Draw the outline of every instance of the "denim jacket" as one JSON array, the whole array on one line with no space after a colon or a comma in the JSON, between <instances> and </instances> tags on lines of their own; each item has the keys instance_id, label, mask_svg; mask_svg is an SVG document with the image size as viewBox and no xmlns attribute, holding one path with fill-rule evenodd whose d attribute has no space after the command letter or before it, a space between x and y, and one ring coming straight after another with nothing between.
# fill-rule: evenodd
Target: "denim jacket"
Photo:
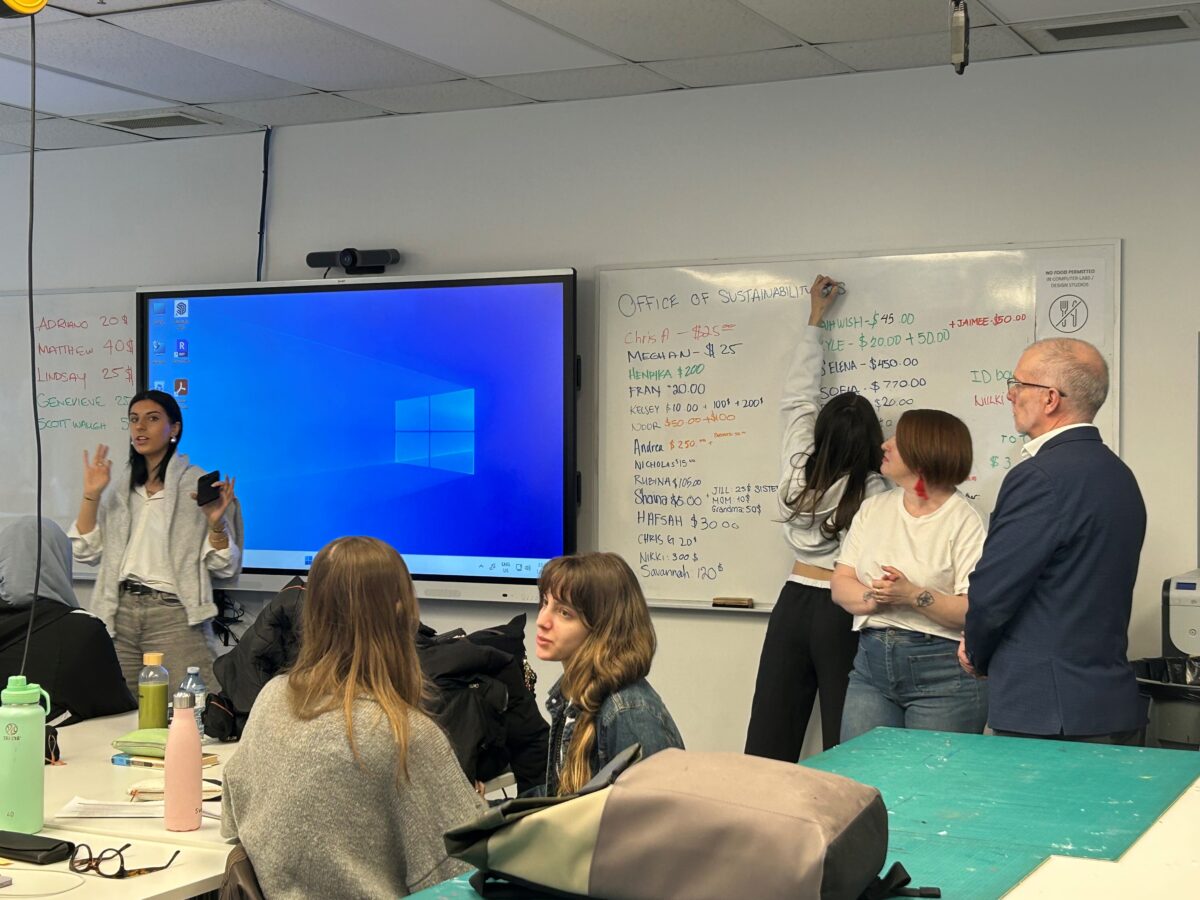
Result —
<instances>
[{"instance_id":1,"label":"denim jacket","mask_svg":"<svg viewBox=\"0 0 1200 900\"><path fill-rule=\"evenodd\" d=\"M618 753L634 743L640 743L643 759L663 749L684 747L679 731L661 698L646 680L642 678L610 694L601 705L596 724L596 740L592 750L590 762L593 773L598 771ZM551 720L551 725L545 794L552 796L557 793L560 768L571 740L579 710L563 697L559 681L551 688L546 704Z\"/></svg>"}]
</instances>

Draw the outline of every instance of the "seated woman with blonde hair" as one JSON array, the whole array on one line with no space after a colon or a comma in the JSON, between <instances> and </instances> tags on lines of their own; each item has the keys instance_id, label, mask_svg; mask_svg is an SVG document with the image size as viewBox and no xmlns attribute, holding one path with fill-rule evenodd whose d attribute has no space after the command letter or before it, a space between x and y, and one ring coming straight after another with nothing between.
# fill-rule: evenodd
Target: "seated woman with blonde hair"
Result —
<instances>
[{"instance_id":1,"label":"seated woman with blonde hair","mask_svg":"<svg viewBox=\"0 0 1200 900\"><path fill-rule=\"evenodd\" d=\"M486 807L468 782L442 730L422 712L424 684L414 641L419 612L411 578L402 557L388 544L370 537L344 537L327 544L313 559L301 626L303 636L299 657L290 671L271 680L258 696L237 751L225 767L222 835L241 839L267 898L335 897L378 898L402 897L469 870L470 866L447 857L442 832L474 817Z\"/></svg>"},{"instance_id":2,"label":"seated woman with blonde hair","mask_svg":"<svg viewBox=\"0 0 1200 900\"><path fill-rule=\"evenodd\" d=\"M681 736L663 701L646 680L656 648L656 639L647 604L635 574L621 557L612 553L585 553L551 559L539 575L540 608L537 623L536 652L538 659L563 663L563 676L551 689L547 703L551 724L545 793L552 796L576 792L615 755L635 743L641 746L642 759L668 747L684 748Z\"/></svg>"}]
</instances>

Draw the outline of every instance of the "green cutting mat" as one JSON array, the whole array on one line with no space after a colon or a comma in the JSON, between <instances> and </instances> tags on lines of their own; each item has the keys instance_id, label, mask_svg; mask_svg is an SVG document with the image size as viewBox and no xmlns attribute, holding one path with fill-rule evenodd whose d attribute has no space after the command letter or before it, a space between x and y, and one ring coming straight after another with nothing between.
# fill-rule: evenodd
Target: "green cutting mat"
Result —
<instances>
[{"instance_id":1,"label":"green cutting mat","mask_svg":"<svg viewBox=\"0 0 1200 900\"><path fill-rule=\"evenodd\" d=\"M940 886L946 900L984 900L1004 895L1050 854L1112 860L1120 856L1200 774L1200 753L884 728L879 728L806 761L805 765L853 778L879 788L889 812L889 864L902 861L916 885Z\"/></svg>"},{"instance_id":2,"label":"green cutting mat","mask_svg":"<svg viewBox=\"0 0 1200 900\"><path fill-rule=\"evenodd\" d=\"M1114 860L1122 854L1200 774L1200 753L897 729L879 728L804 762L807 766L851 777L880 789L889 811L889 859L903 863L917 885L939 886L945 900L985 900L1002 896L1051 854ZM479 900L464 876L412 895L421 900Z\"/></svg>"}]
</instances>

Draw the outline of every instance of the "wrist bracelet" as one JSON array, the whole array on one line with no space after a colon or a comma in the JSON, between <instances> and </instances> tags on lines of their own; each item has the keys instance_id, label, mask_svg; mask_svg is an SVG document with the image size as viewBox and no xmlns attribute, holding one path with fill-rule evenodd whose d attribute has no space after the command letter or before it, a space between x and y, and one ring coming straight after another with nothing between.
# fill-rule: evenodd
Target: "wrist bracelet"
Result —
<instances>
[{"instance_id":1,"label":"wrist bracelet","mask_svg":"<svg viewBox=\"0 0 1200 900\"><path fill-rule=\"evenodd\" d=\"M94 502L98 502L100 498L94 498L86 496L88 495L83 495L83 499L86 501Z\"/></svg>"}]
</instances>

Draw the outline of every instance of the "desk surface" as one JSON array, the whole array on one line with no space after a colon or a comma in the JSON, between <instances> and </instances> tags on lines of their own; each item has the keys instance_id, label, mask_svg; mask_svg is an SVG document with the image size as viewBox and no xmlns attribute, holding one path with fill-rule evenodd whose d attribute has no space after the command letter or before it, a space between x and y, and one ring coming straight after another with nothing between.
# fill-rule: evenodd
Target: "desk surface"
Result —
<instances>
[{"instance_id":1,"label":"desk surface","mask_svg":"<svg viewBox=\"0 0 1200 900\"><path fill-rule=\"evenodd\" d=\"M128 787L136 782L162 776L162 770L114 766L112 740L138 727L136 712L61 727L58 735L64 765L45 767L45 825L42 834L89 845L94 852L130 843L125 855L127 867L162 865L176 849L182 851L167 870L129 879L105 879L93 874L80 875L70 872L66 862L40 867L17 863L0 867L0 873L13 877L13 886L0 890L0 897L57 895L68 898L153 898L157 900L179 900L219 888L230 845L220 837L220 822L206 817L197 832L176 833L166 831L161 818L56 818L56 814L72 797L116 801L126 798ZM205 745L205 752L216 752L224 764L237 745ZM221 778L221 766L204 769L205 777Z\"/></svg>"},{"instance_id":2,"label":"desk surface","mask_svg":"<svg viewBox=\"0 0 1200 900\"><path fill-rule=\"evenodd\" d=\"M1185 896L1195 891L1200 864L1200 753L891 729L878 729L805 761L806 765L851 777L879 788L889 809L889 862L901 860L917 885L939 886L945 900L984 900L997 897L1138 896L1148 893ZM462 877L413 895L422 900L465 900L478 897ZM1169 886L1187 886L1172 893Z\"/></svg>"}]
</instances>

